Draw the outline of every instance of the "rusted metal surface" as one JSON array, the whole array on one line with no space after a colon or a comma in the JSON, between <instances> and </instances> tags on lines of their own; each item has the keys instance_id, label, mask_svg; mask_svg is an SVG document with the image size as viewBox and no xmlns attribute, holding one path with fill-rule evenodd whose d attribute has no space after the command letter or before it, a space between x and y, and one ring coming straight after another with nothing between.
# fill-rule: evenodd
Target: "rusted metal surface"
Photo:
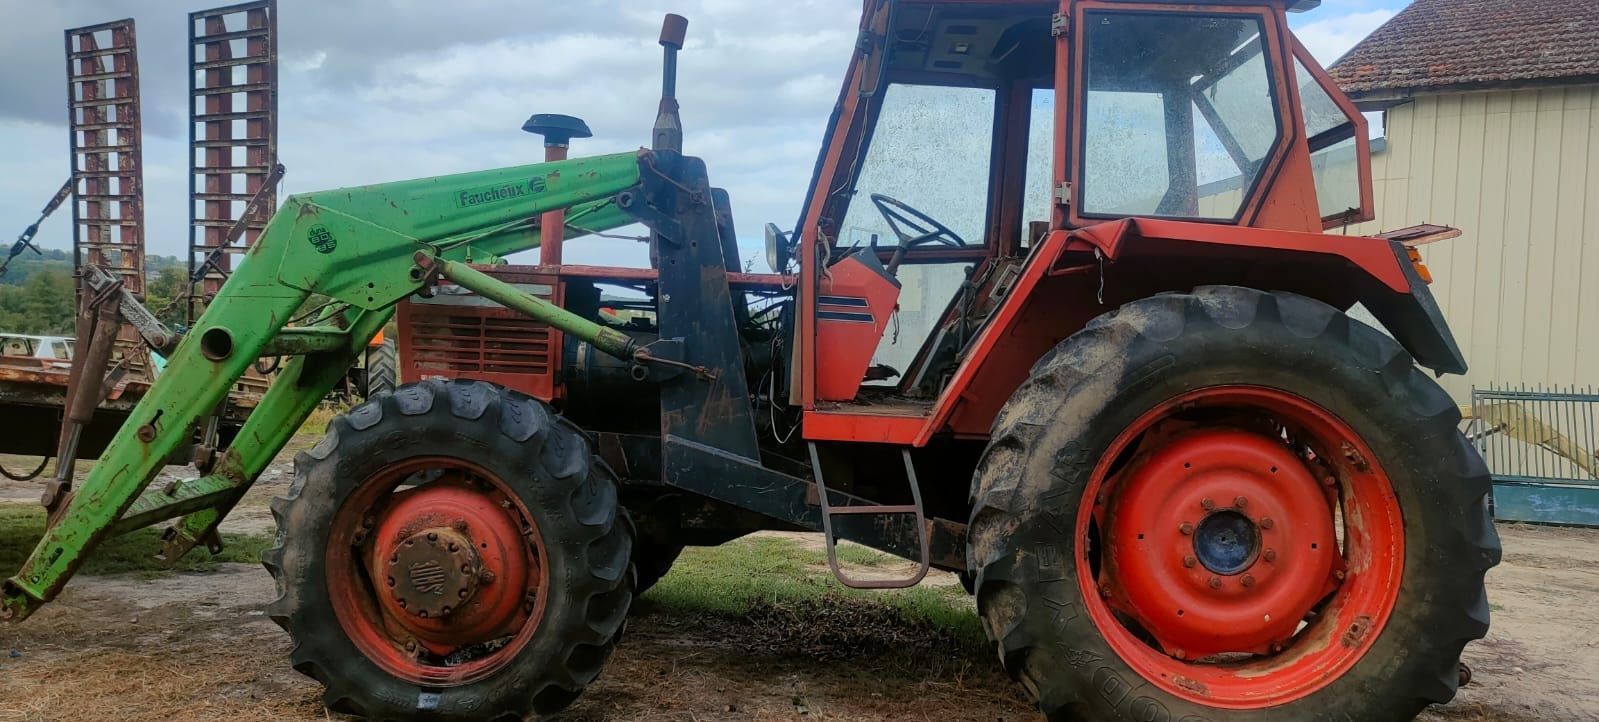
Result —
<instances>
[{"instance_id":1,"label":"rusted metal surface","mask_svg":"<svg viewBox=\"0 0 1599 722\"><path fill-rule=\"evenodd\" d=\"M73 179L77 197L73 205L75 259L79 267L88 262L105 267L122 278L129 289L142 295L144 242L139 84L134 20L125 20L65 30L69 109L70 146L73 156Z\"/></svg>"},{"instance_id":2,"label":"rusted metal surface","mask_svg":"<svg viewBox=\"0 0 1599 722\"><path fill-rule=\"evenodd\" d=\"M142 170L142 133L135 22L132 18L65 30L70 144L72 159L74 261L78 272L90 265L102 267L120 279L129 292L142 298L145 283L144 262L145 257ZM117 351L131 370L143 374L148 356L136 331L127 327L118 333Z\"/></svg>"},{"instance_id":3,"label":"rusted metal surface","mask_svg":"<svg viewBox=\"0 0 1599 722\"><path fill-rule=\"evenodd\" d=\"M190 277L199 283L187 310L192 324L233 269L233 256L243 253L257 239L276 206L275 186L277 162L277 95L276 0L262 0L192 12L189 16L191 181L190 188ZM241 232L233 229L242 222Z\"/></svg>"}]
</instances>

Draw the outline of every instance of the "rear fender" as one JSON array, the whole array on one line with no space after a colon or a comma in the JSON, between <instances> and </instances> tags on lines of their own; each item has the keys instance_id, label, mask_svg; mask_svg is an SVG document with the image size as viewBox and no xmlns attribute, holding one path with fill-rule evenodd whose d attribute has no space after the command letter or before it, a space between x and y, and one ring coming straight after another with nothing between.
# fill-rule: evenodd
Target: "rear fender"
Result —
<instances>
[{"instance_id":1,"label":"rear fender","mask_svg":"<svg viewBox=\"0 0 1599 722\"><path fill-rule=\"evenodd\" d=\"M1308 233L1163 220L1129 219L1072 231L1048 273L1061 273L1079 265L1096 250L1119 268L1117 274L1169 279L1167 290L1184 290L1200 285L1226 283L1276 291L1287 291L1316 298L1345 311L1360 302L1420 364L1441 374L1464 374L1468 366L1431 292L1399 242L1379 238Z\"/></svg>"},{"instance_id":2,"label":"rear fender","mask_svg":"<svg viewBox=\"0 0 1599 722\"><path fill-rule=\"evenodd\" d=\"M1433 297L1400 243L1378 238L1327 235L1164 220L1125 219L1070 231L1053 231L1034 251L1012 291L978 334L914 442L919 446L945 431L961 438L985 438L993 419L1038 358L1096 317L1131 301L1164 292L1186 292L1203 285L1232 285L1306 295L1345 311L1360 302L1424 366L1440 373L1465 373L1466 363Z\"/></svg>"}]
</instances>

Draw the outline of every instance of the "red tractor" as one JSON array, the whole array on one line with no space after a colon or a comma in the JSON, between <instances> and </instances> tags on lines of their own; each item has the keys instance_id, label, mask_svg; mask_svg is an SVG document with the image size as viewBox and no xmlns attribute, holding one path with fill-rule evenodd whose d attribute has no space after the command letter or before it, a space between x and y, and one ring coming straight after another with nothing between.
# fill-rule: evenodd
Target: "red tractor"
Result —
<instances>
[{"instance_id":1,"label":"red tractor","mask_svg":"<svg viewBox=\"0 0 1599 722\"><path fill-rule=\"evenodd\" d=\"M1162 3L1131 0L870 0L795 232L767 231L771 275L742 272L727 192L710 186L704 163L683 154L673 75L684 22L668 17L665 90L650 150L293 197L177 352L166 376L194 381L183 394L157 384L55 528L50 534L5 591L5 610L24 615L55 593L79 557L125 514L169 437L211 406L231 375L260 353L297 354L219 463L230 493L249 482L287 437L272 430L301 418L398 306L403 386L336 419L277 505L279 545L264 556L281 592L270 613L295 638L294 667L322 681L332 707L380 718L455 719L556 714L602 671L635 594L666 573L683 545L714 545L763 528L823 531L836 574L835 541L847 538L921 563L909 579L839 579L854 586L909 586L935 567L963 574L1003 665L1051 719L1402 720L1455 694L1461 649L1489 628L1483 576L1501 554L1485 505L1490 480L1478 454L1458 430L1458 406L1422 369L1460 374L1467 366L1403 238L1326 233L1373 217L1366 122L1289 30L1287 15L1317 0ZM635 221L650 228L651 269L560 264L560 243ZM218 493L190 503L171 535L178 554L205 538L234 498ZM342 302L311 327L279 327L312 290ZM548 115L529 123L560 151L582 124ZM482 260L542 241L544 264L483 266ZM1345 314L1360 303L1387 333Z\"/></svg>"}]
</instances>

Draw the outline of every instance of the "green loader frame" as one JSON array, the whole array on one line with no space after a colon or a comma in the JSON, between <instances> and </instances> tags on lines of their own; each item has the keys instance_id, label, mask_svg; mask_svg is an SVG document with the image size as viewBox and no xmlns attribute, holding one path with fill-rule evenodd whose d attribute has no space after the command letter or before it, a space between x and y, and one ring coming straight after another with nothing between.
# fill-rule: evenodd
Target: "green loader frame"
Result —
<instances>
[{"instance_id":1,"label":"green loader frame","mask_svg":"<svg viewBox=\"0 0 1599 722\"><path fill-rule=\"evenodd\" d=\"M635 222L617 203L616 195L640 182L641 151L295 195L281 208L170 359L168 367L131 415L20 570L0 585L0 619L20 621L54 598L96 547L107 538L178 518L166 533L162 555L170 564L202 543L218 551L217 526L391 317L397 302L424 289L438 275L622 357L633 352L630 339L464 265L540 246L537 219L545 212L565 209L569 236L602 231ZM229 390L259 357L293 356L209 474L151 491L149 484L204 417L215 412ZM333 301L303 326L289 323L314 293Z\"/></svg>"}]
</instances>

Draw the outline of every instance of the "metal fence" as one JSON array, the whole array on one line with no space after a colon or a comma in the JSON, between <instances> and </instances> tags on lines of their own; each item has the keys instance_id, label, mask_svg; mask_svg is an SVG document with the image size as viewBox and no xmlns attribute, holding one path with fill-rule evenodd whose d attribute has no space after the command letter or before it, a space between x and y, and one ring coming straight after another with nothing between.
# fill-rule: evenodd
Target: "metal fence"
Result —
<instances>
[{"instance_id":1,"label":"metal fence","mask_svg":"<svg viewBox=\"0 0 1599 722\"><path fill-rule=\"evenodd\" d=\"M1463 429L1485 458L1494 480L1493 509L1496 518L1509 520L1599 526L1599 429L1599 388L1492 387L1472 389L1472 404Z\"/></svg>"}]
</instances>

